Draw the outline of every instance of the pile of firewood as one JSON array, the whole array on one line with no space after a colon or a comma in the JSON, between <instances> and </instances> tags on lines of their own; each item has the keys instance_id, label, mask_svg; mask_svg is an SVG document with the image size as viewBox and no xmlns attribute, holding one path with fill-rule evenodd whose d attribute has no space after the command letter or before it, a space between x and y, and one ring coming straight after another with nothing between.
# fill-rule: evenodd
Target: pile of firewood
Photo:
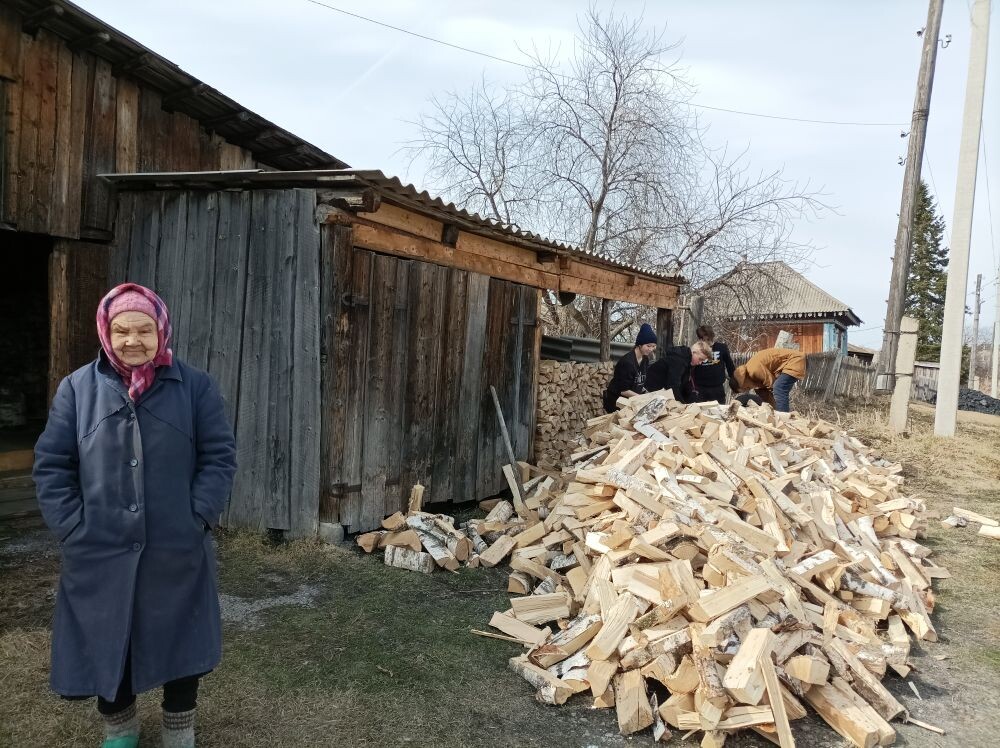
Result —
<instances>
[{"instance_id":1,"label":"pile of firewood","mask_svg":"<svg viewBox=\"0 0 1000 748\"><path fill-rule=\"evenodd\" d=\"M389 566L430 574L438 568L455 571L462 566L480 566L480 560L477 551L487 551L487 543L472 532L466 532L455 528L453 518L442 514L433 514L422 511L423 485L417 484L412 489L406 516L399 511L381 521L383 529L358 535L355 542L368 554L378 549L384 549L384 563Z\"/></svg>"},{"instance_id":2,"label":"pile of firewood","mask_svg":"<svg viewBox=\"0 0 1000 748\"><path fill-rule=\"evenodd\" d=\"M539 363L538 386L534 455L537 466L543 469L558 469L566 463L571 453L579 449L579 438L588 419L603 413L602 397L613 370L614 363L583 363L550 361L546 360Z\"/></svg>"},{"instance_id":3,"label":"pile of firewood","mask_svg":"<svg viewBox=\"0 0 1000 748\"><path fill-rule=\"evenodd\" d=\"M805 716L807 703L840 734L858 746L889 745L896 737L890 721L901 716L919 724L880 682L889 667L906 678L911 638L934 641L932 580L949 574L927 559L932 551L917 542L925 528L925 503L902 492L901 466L887 461L829 423L774 412L767 406L680 405L661 392L621 401L622 411L590 419L583 430L588 441L558 478L539 476L494 507L487 519L469 523L467 536L489 542L478 560L495 566L510 554L510 610L497 612L490 622L500 637L522 644L528 650L508 664L535 688L538 701L558 706L576 695L599 708L615 708L622 735L652 727L654 739L669 740L669 727L685 732L704 731L702 746L720 746L730 732L751 728L781 747L795 745L789 722Z\"/></svg>"}]
</instances>

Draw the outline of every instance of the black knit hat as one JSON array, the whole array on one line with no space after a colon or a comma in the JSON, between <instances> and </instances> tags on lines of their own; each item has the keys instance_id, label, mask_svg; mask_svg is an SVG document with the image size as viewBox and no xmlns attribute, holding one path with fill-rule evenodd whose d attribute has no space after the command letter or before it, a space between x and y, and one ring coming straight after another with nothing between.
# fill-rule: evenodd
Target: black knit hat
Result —
<instances>
[{"instance_id":1,"label":"black knit hat","mask_svg":"<svg viewBox=\"0 0 1000 748\"><path fill-rule=\"evenodd\" d=\"M643 323L640 328L635 344L636 347L647 344L653 344L657 343L656 335L651 325L647 323Z\"/></svg>"}]
</instances>

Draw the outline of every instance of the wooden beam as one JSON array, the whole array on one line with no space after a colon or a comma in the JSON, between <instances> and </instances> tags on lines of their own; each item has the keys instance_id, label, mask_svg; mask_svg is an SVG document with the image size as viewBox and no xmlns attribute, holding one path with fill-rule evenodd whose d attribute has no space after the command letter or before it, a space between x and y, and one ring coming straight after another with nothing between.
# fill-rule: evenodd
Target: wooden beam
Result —
<instances>
[{"instance_id":1,"label":"wooden beam","mask_svg":"<svg viewBox=\"0 0 1000 748\"><path fill-rule=\"evenodd\" d=\"M657 312L656 325L657 341L658 347L661 352L673 344L673 325L672 312L673 304L669 307L658 307ZM675 290L674 298L676 301L676 287Z\"/></svg>"},{"instance_id":2,"label":"wooden beam","mask_svg":"<svg viewBox=\"0 0 1000 748\"><path fill-rule=\"evenodd\" d=\"M201 125L206 129L213 130L222 126L231 124L235 122L244 123L248 122L251 118L252 114L245 110L234 111L218 116L204 119L200 121Z\"/></svg>"},{"instance_id":3,"label":"wooden beam","mask_svg":"<svg viewBox=\"0 0 1000 748\"><path fill-rule=\"evenodd\" d=\"M306 143L299 143L294 145L263 151L258 151L254 156L260 161L267 162L271 160L276 160L308 156L314 148Z\"/></svg>"},{"instance_id":4,"label":"wooden beam","mask_svg":"<svg viewBox=\"0 0 1000 748\"><path fill-rule=\"evenodd\" d=\"M454 248L441 241L444 231L444 222L384 202L377 210L359 215L357 234L359 246L376 251L473 271L543 289L552 289L561 294L580 294L598 298L616 299L660 308L670 316L670 309L676 304L677 286L637 277L633 286L628 284L630 273L588 263L561 255L558 267L540 264L533 250L466 231L460 231Z\"/></svg>"},{"instance_id":5,"label":"wooden beam","mask_svg":"<svg viewBox=\"0 0 1000 748\"><path fill-rule=\"evenodd\" d=\"M23 32L33 36L42 26L47 21L54 18L60 18L64 16L66 10L63 6L56 4L52 4L30 15L23 21L22 28Z\"/></svg>"},{"instance_id":6,"label":"wooden beam","mask_svg":"<svg viewBox=\"0 0 1000 748\"><path fill-rule=\"evenodd\" d=\"M110 34L103 31L99 31L84 35L68 42L69 49L75 52L82 51L87 51L106 44L110 42Z\"/></svg>"},{"instance_id":7,"label":"wooden beam","mask_svg":"<svg viewBox=\"0 0 1000 748\"><path fill-rule=\"evenodd\" d=\"M121 61L113 66L111 74L115 77L119 77L123 74L130 73L134 73L143 68L150 66L154 59L153 55L148 52L143 52L139 54Z\"/></svg>"},{"instance_id":8,"label":"wooden beam","mask_svg":"<svg viewBox=\"0 0 1000 748\"><path fill-rule=\"evenodd\" d=\"M611 301L605 298L601 300L600 339L600 361L606 362L611 360L610 320Z\"/></svg>"},{"instance_id":9,"label":"wooden beam","mask_svg":"<svg viewBox=\"0 0 1000 748\"><path fill-rule=\"evenodd\" d=\"M317 202L321 205L330 205L345 211L372 211L377 210L380 203L380 197L374 189L358 187L340 190L321 191L317 193Z\"/></svg>"},{"instance_id":10,"label":"wooden beam","mask_svg":"<svg viewBox=\"0 0 1000 748\"><path fill-rule=\"evenodd\" d=\"M164 96L162 102L162 108L166 111L174 111L177 104L189 98L199 96L211 88L205 83L199 82L199 83L174 91Z\"/></svg>"}]
</instances>

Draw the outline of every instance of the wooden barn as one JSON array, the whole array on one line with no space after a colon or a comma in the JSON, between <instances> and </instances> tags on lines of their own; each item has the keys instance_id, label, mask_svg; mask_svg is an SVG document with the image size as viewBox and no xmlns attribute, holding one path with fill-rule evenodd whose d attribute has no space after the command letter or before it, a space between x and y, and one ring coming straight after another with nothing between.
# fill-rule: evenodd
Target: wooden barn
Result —
<instances>
[{"instance_id":1,"label":"wooden barn","mask_svg":"<svg viewBox=\"0 0 1000 748\"><path fill-rule=\"evenodd\" d=\"M113 234L110 186L96 175L109 172L262 168L275 170L343 167L343 162L250 111L158 55L70 3L59 0L0 0L0 247L4 252L0 283L0 517L35 509L29 474L34 442L43 425L50 393L63 376L94 357L98 346L93 321L95 307L107 284L109 247Z\"/></svg>"},{"instance_id":2,"label":"wooden barn","mask_svg":"<svg viewBox=\"0 0 1000 748\"><path fill-rule=\"evenodd\" d=\"M172 310L178 355L215 375L230 406L239 445L239 473L225 521L234 526L284 530L295 536L314 534L320 522L340 523L350 532L376 528L384 517L403 507L414 483L425 485L425 502L467 501L493 495L505 486L501 471L504 449L489 388L496 387L518 460L531 455L541 331L536 318L542 289L655 306L666 341L680 280L641 271L469 214L376 171L333 170L274 173L261 171L110 175L118 194L118 215L109 281L135 281L156 288Z\"/></svg>"},{"instance_id":3,"label":"wooden barn","mask_svg":"<svg viewBox=\"0 0 1000 748\"><path fill-rule=\"evenodd\" d=\"M738 352L752 352L774 346L781 330L794 334L794 344L807 354L830 352L848 355L848 329L860 325L861 320L850 307L810 281L783 261L743 264L697 291L704 301L704 319L715 326L717 334Z\"/></svg>"}]
</instances>

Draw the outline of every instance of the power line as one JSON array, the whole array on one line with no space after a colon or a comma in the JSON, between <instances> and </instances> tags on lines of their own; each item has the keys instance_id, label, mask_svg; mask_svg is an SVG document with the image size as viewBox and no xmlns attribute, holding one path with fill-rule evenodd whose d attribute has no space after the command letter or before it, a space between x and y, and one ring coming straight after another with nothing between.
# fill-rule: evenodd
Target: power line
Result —
<instances>
[{"instance_id":1,"label":"power line","mask_svg":"<svg viewBox=\"0 0 1000 748\"><path fill-rule=\"evenodd\" d=\"M304 0L305 2L395 31L461 51L504 63L531 70L534 66L467 47L451 43L441 39L422 34L403 27L393 25L316 0ZM696 108L762 118L813 124L866 127L901 127L910 124L895 122L874 122L840 121L794 117L754 112L687 102L674 102L684 103Z\"/></svg>"},{"instance_id":2,"label":"power line","mask_svg":"<svg viewBox=\"0 0 1000 748\"><path fill-rule=\"evenodd\" d=\"M402 27L396 26L333 6L316 0L304 0L309 3L386 28L458 50L477 55L508 64L530 69L532 66L470 48L458 45L436 38L424 35Z\"/></svg>"},{"instance_id":3,"label":"power line","mask_svg":"<svg viewBox=\"0 0 1000 748\"><path fill-rule=\"evenodd\" d=\"M806 123L845 126L886 127L897 127L909 125L909 123L871 122L841 121L822 120L775 115L751 112L726 108L710 106L701 104L691 103L691 106L698 108L764 118Z\"/></svg>"},{"instance_id":4,"label":"power line","mask_svg":"<svg viewBox=\"0 0 1000 748\"><path fill-rule=\"evenodd\" d=\"M924 155L924 161L928 168L928 173L931 180L931 184L937 204L937 207L940 211L941 207L940 193L939 193L937 188L927 150L925 148ZM946 221L943 221L946 242L950 248L951 245L950 232Z\"/></svg>"},{"instance_id":5,"label":"power line","mask_svg":"<svg viewBox=\"0 0 1000 748\"><path fill-rule=\"evenodd\" d=\"M987 212L990 235L990 242L994 268L998 265L996 242L994 236L992 210L992 201L990 192L989 177L989 166L985 136L981 133L981 141L983 153L983 157L986 189L987 195Z\"/></svg>"}]
</instances>

